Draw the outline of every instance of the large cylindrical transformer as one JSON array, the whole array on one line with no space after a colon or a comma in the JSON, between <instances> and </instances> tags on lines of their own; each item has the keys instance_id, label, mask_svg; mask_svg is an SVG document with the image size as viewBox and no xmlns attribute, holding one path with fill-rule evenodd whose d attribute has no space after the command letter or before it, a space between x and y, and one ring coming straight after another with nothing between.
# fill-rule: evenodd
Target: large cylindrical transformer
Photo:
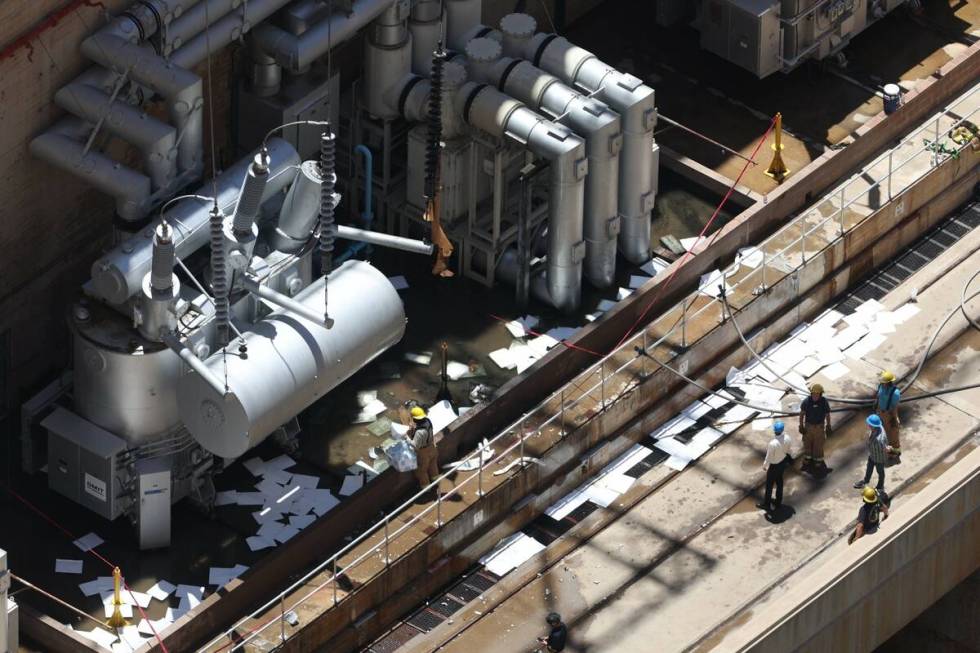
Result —
<instances>
[{"instance_id":1,"label":"large cylindrical transformer","mask_svg":"<svg viewBox=\"0 0 980 653\"><path fill-rule=\"evenodd\" d=\"M178 394L180 414L186 427L203 447L215 455L232 458L240 456L401 339L405 329L405 316L401 300L386 276L365 261L348 261L330 274L329 288L332 324L330 329L289 312L277 311L246 332L247 358L231 352L226 355L219 351L205 362L219 379L227 378L228 394L223 397L195 373L180 379ZM322 277L293 298L319 313L324 311L324 281Z\"/></svg>"},{"instance_id":2,"label":"large cylindrical transformer","mask_svg":"<svg viewBox=\"0 0 980 653\"><path fill-rule=\"evenodd\" d=\"M179 425L176 382L180 374L181 362L175 353L161 343L144 339L113 311L100 305L80 306L74 308L69 318L73 333L74 361L74 409L85 419L123 438L133 445L143 444Z\"/></svg>"}]
</instances>

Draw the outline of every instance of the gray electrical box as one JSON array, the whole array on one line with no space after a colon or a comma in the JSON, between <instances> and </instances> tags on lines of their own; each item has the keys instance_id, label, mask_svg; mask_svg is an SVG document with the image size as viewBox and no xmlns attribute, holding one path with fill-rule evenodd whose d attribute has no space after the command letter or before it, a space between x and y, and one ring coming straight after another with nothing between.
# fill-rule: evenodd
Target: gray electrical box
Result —
<instances>
[{"instance_id":1,"label":"gray electrical box","mask_svg":"<svg viewBox=\"0 0 980 653\"><path fill-rule=\"evenodd\" d=\"M48 479L50 488L110 520L119 516L125 508L118 499L120 494L120 479L116 469L118 456L126 450L126 444L122 439L61 407L57 407L41 424L48 431Z\"/></svg>"},{"instance_id":2,"label":"gray electrical box","mask_svg":"<svg viewBox=\"0 0 980 653\"><path fill-rule=\"evenodd\" d=\"M265 97L253 93L243 82L239 88L237 108L237 130L239 147L244 151L252 151L269 131L281 125L302 120L330 120L335 134L339 129L340 91L339 76L335 74L330 79L320 78L312 73L285 81L277 94ZM322 127L314 125L296 125L281 130L281 136L295 147L302 160L318 159Z\"/></svg>"},{"instance_id":3,"label":"gray electrical box","mask_svg":"<svg viewBox=\"0 0 980 653\"><path fill-rule=\"evenodd\" d=\"M781 46L781 32L779 12L779 2L772 0L703 0L700 22L700 33L701 47L752 72L761 78L783 69L780 58Z\"/></svg>"},{"instance_id":4,"label":"gray electrical box","mask_svg":"<svg viewBox=\"0 0 980 653\"><path fill-rule=\"evenodd\" d=\"M135 466L138 479L138 531L141 550L166 547L170 545L171 525L171 461L167 458L158 458L141 461Z\"/></svg>"}]
</instances>

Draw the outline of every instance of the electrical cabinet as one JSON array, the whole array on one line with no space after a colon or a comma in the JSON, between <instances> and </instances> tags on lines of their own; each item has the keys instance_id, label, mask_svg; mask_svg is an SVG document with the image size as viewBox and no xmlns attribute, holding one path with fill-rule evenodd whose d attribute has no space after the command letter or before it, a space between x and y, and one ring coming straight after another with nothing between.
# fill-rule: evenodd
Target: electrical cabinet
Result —
<instances>
[{"instance_id":1,"label":"electrical cabinet","mask_svg":"<svg viewBox=\"0 0 980 653\"><path fill-rule=\"evenodd\" d=\"M57 408L41 422L48 433L48 479L50 488L110 520L119 516L126 509L118 499L121 493L121 480L117 468L118 457L126 450L126 444L122 439L61 407Z\"/></svg>"},{"instance_id":2,"label":"electrical cabinet","mask_svg":"<svg viewBox=\"0 0 980 653\"><path fill-rule=\"evenodd\" d=\"M136 468L138 483L138 531L141 550L166 547L170 545L171 525L171 466L169 460L162 458L157 458L138 462Z\"/></svg>"},{"instance_id":3,"label":"electrical cabinet","mask_svg":"<svg viewBox=\"0 0 980 653\"><path fill-rule=\"evenodd\" d=\"M752 72L761 78L781 69L782 65L780 60L781 36L779 13L779 3L771 0L705 0L700 23L701 47L718 55Z\"/></svg>"}]
</instances>

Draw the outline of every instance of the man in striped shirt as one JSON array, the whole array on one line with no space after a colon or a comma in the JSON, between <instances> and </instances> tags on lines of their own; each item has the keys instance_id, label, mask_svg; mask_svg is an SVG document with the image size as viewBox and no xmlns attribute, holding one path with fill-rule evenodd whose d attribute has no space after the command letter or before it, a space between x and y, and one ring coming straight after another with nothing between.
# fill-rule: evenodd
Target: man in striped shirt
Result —
<instances>
[{"instance_id":1,"label":"man in striped shirt","mask_svg":"<svg viewBox=\"0 0 980 653\"><path fill-rule=\"evenodd\" d=\"M892 449L888 444L887 436L884 430L881 418L876 414L872 414L865 420L870 429L866 442L868 457L865 476L854 484L855 489L861 489L870 484L873 469L877 471L878 481L876 488L879 492L884 489L885 479L884 466Z\"/></svg>"}]
</instances>

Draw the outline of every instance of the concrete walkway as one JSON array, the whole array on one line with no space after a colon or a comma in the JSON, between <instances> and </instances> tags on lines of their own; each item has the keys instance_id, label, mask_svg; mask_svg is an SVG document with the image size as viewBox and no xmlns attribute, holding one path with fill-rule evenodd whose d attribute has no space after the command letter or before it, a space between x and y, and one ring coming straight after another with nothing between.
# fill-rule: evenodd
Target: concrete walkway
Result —
<instances>
[{"instance_id":1,"label":"concrete walkway","mask_svg":"<svg viewBox=\"0 0 980 653\"><path fill-rule=\"evenodd\" d=\"M720 624L736 625L752 613L746 607L814 560L821 551L837 545L854 520L861 501L851 485L864 471L863 419L852 419L838 426L829 444L828 463L835 471L822 482L789 471L787 477L785 522L768 522L745 493L762 480L761 455L769 435L743 427L687 470L486 616L460 613L453 618L478 621L443 649L449 651L529 651L548 611L559 610L572 627L571 651L681 651L702 640L707 649ZM903 405L903 465L888 468L888 488L894 493L920 473L929 473L977 444L969 438L980 423L980 390ZM901 376L913 366L940 320L957 301L962 285L980 265L980 255L973 255L919 295L920 312L863 361L846 360L853 373L837 383L818 377L832 395L859 396L872 392L876 373L887 365ZM968 330L928 364L915 391L958 384L980 377L980 334ZM902 285L885 304L891 310L904 302L908 289ZM952 334L966 325L961 315L949 326ZM647 476L664 472L656 467ZM901 509L901 494L894 507Z\"/></svg>"}]
</instances>

